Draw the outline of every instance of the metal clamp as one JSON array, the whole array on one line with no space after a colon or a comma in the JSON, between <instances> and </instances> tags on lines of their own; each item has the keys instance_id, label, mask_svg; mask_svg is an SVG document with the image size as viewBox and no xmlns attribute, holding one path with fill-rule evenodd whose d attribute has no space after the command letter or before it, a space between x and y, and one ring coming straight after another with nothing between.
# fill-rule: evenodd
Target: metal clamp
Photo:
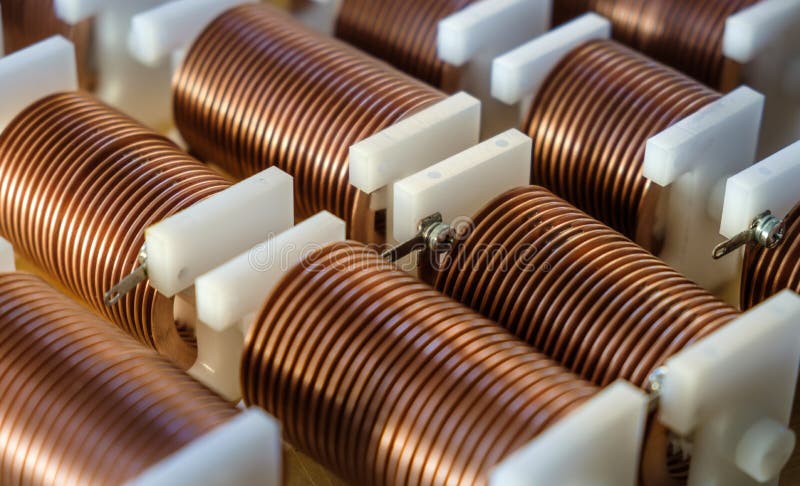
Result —
<instances>
[{"instance_id":1,"label":"metal clamp","mask_svg":"<svg viewBox=\"0 0 800 486\"><path fill-rule=\"evenodd\" d=\"M147 269L147 255L146 248L144 245L140 250L137 260L138 266L128 275L104 294L104 302L106 306L113 306L127 294L148 278Z\"/></svg>"},{"instance_id":2,"label":"metal clamp","mask_svg":"<svg viewBox=\"0 0 800 486\"><path fill-rule=\"evenodd\" d=\"M422 219L418 225L418 232L416 236L411 239L385 251L380 255L385 259L395 262L403 258L416 251L431 251L437 253L447 251L455 240L455 232L451 226L443 222L443 218L441 214L437 212Z\"/></svg>"},{"instance_id":3,"label":"metal clamp","mask_svg":"<svg viewBox=\"0 0 800 486\"><path fill-rule=\"evenodd\" d=\"M753 221L748 229L738 234L732 238L716 246L713 251L713 259L719 259L734 251L744 245L751 243L755 243L768 249L775 248L782 240L785 234L786 227L783 220L772 215L772 213L768 210L758 216Z\"/></svg>"}]
</instances>

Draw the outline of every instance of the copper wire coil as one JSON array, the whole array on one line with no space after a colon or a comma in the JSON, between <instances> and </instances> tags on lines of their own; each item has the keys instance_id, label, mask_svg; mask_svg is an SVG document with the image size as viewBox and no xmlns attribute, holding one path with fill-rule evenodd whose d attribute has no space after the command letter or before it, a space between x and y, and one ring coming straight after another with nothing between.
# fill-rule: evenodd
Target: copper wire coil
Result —
<instances>
[{"instance_id":1,"label":"copper wire coil","mask_svg":"<svg viewBox=\"0 0 800 486\"><path fill-rule=\"evenodd\" d=\"M719 95L696 82L613 41L601 40L586 43L576 48L567 55L548 77L536 98L523 128L534 140L531 182L544 186L624 234L652 252L658 252L661 241L659 206L663 203L660 188L642 175L646 143L649 138L718 99Z\"/></svg>"},{"instance_id":2,"label":"copper wire coil","mask_svg":"<svg viewBox=\"0 0 800 486\"><path fill-rule=\"evenodd\" d=\"M184 138L196 153L237 177L246 177L274 165L294 176L296 209L299 218L304 218L326 209L347 221L350 237L372 242L375 216L370 207L369 196L349 184L349 146L442 99L441 93L337 41L314 33L272 8L258 4L241 6L228 11L212 22L193 45L174 79L174 107L176 123Z\"/></svg>"},{"instance_id":3,"label":"copper wire coil","mask_svg":"<svg viewBox=\"0 0 800 486\"><path fill-rule=\"evenodd\" d=\"M188 367L194 362L196 352L191 343L183 340L175 324L172 300L160 295L146 283L142 283L112 307L103 303L103 294L134 269L147 227L231 185L224 179L180 150L170 141L85 94L67 93L48 97L33 104L15 118L0 137L0 233L14 244L15 248L94 309L143 343L170 357L181 366Z\"/></svg>"},{"instance_id":4,"label":"copper wire coil","mask_svg":"<svg viewBox=\"0 0 800 486\"><path fill-rule=\"evenodd\" d=\"M726 91L736 86L739 72L738 66L723 56L723 37L726 20L735 13L758 2L758 0L725 0L703 1L669 0L558 0L553 3L553 25L558 25L591 10L611 20L614 38L630 47L679 70L707 85L719 90Z\"/></svg>"},{"instance_id":5,"label":"copper wire coil","mask_svg":"<svg viewBox=\"0 0 800 486\"><path fill-rule=\"evenodd\" d=\"M439 21L457 12L474 2L474 0L409 0L402 2L391 0L343 0L336 20L335 36L387 62L409 74L447 92L457 90L459 69L440 60L437 51L437 34Z\"/></svg>"},{"instance_id":6,"label":"copper wire coil","mask_svg":"<svg viewBox=\"0 0 800 486\"><path fill-rule=\"evenodd\" d=\"M488 469L595 394L597 389L536 352L495 324L391 266L361 243L347 242L325 246L289 272L266 302L248 336L242 361L242 387L246 403L261 405L281 420L288 440L353 484L395 485L488 484Z\"/></svg>"},{"instance_id":7,"label":"copper wire coil","mask_svg":"<svg viewBox=\"0 0 800 486\"><path fill-rule=\"evenodd\" d=\"M123 484L234 416L236 409L192 379L169 362L52 288L36 276L20 273L0 274L0 391L0 483L7 485L81 484L86 485Z\"/></svg>"},{"instance_id":8,"label":"copper wire coil","mask_svg":"<svg viewBox=\"0 0 800 486\"><path fill-rule=\"evenodd\" d=\"M55 35L62 35L73 43L75 48L80 88L87 90L93 90L96 82L96 74L92 53L94 26L92 19L83 20L74 25L70 25L59 18L54 9L54 0L0 0L0 6L2 10L3 32L5 53L10 54Z\"/></svg>"},{"instance_id":9,"label":"copper wire coil","mask_svg":"<svg viewBox=\"0 0 800 486\"><path fill-rule=\"evenodd\" d=\"M784 237L781 243L775 249L769 249L753 244L746 246L741 282L740 305L743 310L750 309L772 296L785 289L790 289L800 294L800 204L797 204L784 218L786 228Z\"/></svg>"}]
</instances>

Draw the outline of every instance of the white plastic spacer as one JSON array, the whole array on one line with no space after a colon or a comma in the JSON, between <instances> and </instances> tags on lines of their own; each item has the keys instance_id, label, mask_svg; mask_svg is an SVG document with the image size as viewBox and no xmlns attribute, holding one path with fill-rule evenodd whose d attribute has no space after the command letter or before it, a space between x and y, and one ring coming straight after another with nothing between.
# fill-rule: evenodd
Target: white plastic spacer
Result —
<instances>
[{"instance_id":1,"label":"white plastic spacer","mask_svg":"<svg viewBox=\"0 0 800 486\"><path fill-rule=\"evenodd\" d=\"M10 242L1 237L0 238L0 273L8 273L16 271L15 258L14 249Z\"/></svg>"},{"instance_id":2,"label":"white plastic spacer","mask_svg":"<svg viewBox=\"0 0 800 486\"><path fill-rule=\"evenodd\" d=\"M145 232L147 256L147 270L151 285L164 295L170 297L191 286L197 277L272 234L288 229L293 225L293 181L289 175L273 167L251 177L168 218L148 228Z\"/></svg>"},{"instance_id":3,"label":"white plastic spacer","mask_svg":"<svg viewBox=\"0 0 800 486\"><path fill-rule=\"evenodd\" d=\"M692 460L689 479L689 486L704 485L749 486L775 480L789 457L794 443L794 434L787 427L791 413L800 357L800 296L786 289L668 360L660 397L659 420L677 434L692 438Z\"/></svg>"},{"instance_id":4,"label":"white plastic spacer","mask_svg":"<svg viewBox=\"0 0 800 486\"><path fill-rule=\"evenodd\" d=\"M762 0L749 7L738 12L727 19L723 37L723 54L727 57L741 63L748 63L767 47L779 40L788 30L795 29L800 19L800 0Z\"/></svg>"},{"instance_id":5,"label":"white plastic spacer","mask_svg":"<svg viewBox=\"0 0 800 486\"><path fill-rule=\"evenodd\" d=\"M75 24L81 21L97 14L100 10L105 2L102 0L53 0L55 14L65 22L71 24Z\"/></svg>"},{"instance_id":6,"label":"white plastic spacer","mask_svg":"<svg viewBox=\"0 0 800 486\"><path fill-rule=\"evenodd\" d=\"M633 486L637 484L640 451L642 444L648 400L644 392L628 383L620 380L608 386L581 407L549 428L533 441L507 458L492 471L490 478L490 486L571 485L616 486Z\"/></svg>"}]
</instances>

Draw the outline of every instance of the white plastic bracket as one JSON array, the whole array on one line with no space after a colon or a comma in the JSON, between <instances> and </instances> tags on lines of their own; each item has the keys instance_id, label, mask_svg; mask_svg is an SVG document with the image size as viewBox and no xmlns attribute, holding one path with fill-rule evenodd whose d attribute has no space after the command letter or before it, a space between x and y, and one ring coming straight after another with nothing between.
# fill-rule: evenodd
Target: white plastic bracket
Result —
<instances>
[{"instance_id":1,"label":"white plastic bracket","mask_svg":"<svg viewBox=\"0 0 800 486\"><path fill-rule=\"evenodd\" d=\"M533 441L507 458L491 472L490 486L564 485L569 486L587 485L604 486L633 486L637 484L639 458L641 450L648 404L648 398L641 390L622 380L608 386L581 407L549 428Z\"/></svg>"},{"instance_id":2,"label":"white plastic bracket","mask_svg":"<svg viewBox=\"0 0 800 486\"><path fill-rule=\"evenodd\" d=\"M170 297L191 286L197 277L272 234L288 229L293 225L293 180L289 175L274 167L253 176L170 217L148 228L145 232L145 242L147 253L147 270L151 285L164 295Z\"/></svg>"},{"instance_id":3,"label":"white plastic bracket","mask_svg":"<svg viewBox=\"0 0 800 486\"><path fill-rule=\"evenodd\" d=\"M137 478L127 483L130 486L169 486L180 484L199 486L213 486L222 484L247 485L280 486L282 475L282 447L280 425L276 419L255 407L243 412L228 422L218 427L149 469Z\"/></svg>"},{"instance_id":4,"label":"white plastic bracket","mask_svg":"<svg viewBox=\"0 0 800 486\"><path fill-rule=\"evenodd\" d=\"M659 408L659 420L674 432L693 441L689 486L702 485L747 486L768 483L777 485L777 476L791 454L795 440L794 433L788 429L800 358L800 296L788 290L780 293L668 360L662 384Z\"/></svg>"},{"instance_id":5,"label":"white plastic bracket","mask_svg":"<svg viewBox=\"0 0 800 486\"><path fill-rule=\"evenodd\" d=\"M511 129L486 141L401 180L394 185L394 237L401 241L409 240L417 234L419 222L425 217L437 212L441 214L445 222L450 222L457 218L473 216L486 202L508 190L529 184L532 139L515 129Z\"/></svg>"},{"instance_id":6,"label":"white plastic bracket","mask_svg":"<svg viewBox=\"0 0 800 486\"><path fill-rule=\"evenodd\" d=\"M10 273L16 271L15 259L15 255L13 247L10 242L1 237L0 238L0 273Z\"/></svg>"}]
</instances>

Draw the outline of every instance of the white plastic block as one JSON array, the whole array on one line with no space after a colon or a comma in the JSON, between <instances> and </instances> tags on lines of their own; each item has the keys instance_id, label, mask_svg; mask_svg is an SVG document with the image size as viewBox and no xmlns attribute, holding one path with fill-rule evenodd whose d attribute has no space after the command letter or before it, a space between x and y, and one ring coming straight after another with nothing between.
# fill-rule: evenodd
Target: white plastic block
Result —
<instances>
[{"instance_id":1,"label":"white plastic block","mask_svg":"<svg viewBox=\"0 0 800 486\"><path fill-rule=\"evenodd\" d=\"M442 20L438 25L437 42L438 55L444 61L453 65L460 66L468 62L481 50L492 50L495 45L509 46L508 39L520 40L532 37L547 30L550 21L551 0L482 0L472 4Z\"/></svg>"},{"instance_id":2,"label":"white plastic block","mask_svg":"<svg viewBox=\"0 0 800 486\"><path fill-rule=\"evenodd\" d=\"M226 484L241 486L281 486L282 450L280 426L277 420L257 408L250 408L228 422L218 427L151 468L129 483L130 486L171 486L175 485L214 486Z\"/></svg>"},{"instance_id":3,"label":"white plastic block","mask_svg":"<svg viewBox=\"0 0 800 486\"><path fill-rule=\"evenodd\" d=\"M588 13L545 34L495 59L492 68L491 92L494 97L508 104L514 104L537 92L549 74L567 53L582 43L596 39L609 39L611 34L611 25L608 20L596 14Z\"/></svg>"},{"instance_id":4,"label":"white plastic block","mask_svg":"<svg viewBox=\"0 0 800 486\"><path fill-rule=\"evenodd\" d=\"M16 271L14 249L10 242L1 237L0 238L0 273L8 273Z\"/></svg>"},{"instance_id":5,"label":"white plastic block","mask_svg":"<svg viewBox=\"0 0 800 486\"><path fill-rule=\"evenodd\" d=\"M639 459L647 413L648 399L644 393L627 382L620 380L610 385L578 409L549 428L533 441L507 458L492 471L490 478L490 486L512 486L555 485L632 486L637 484Z\"/></svg>"},{"instance_id":6,"label":"white plastic block","mask_svg":"<svg viewBox=\"0 0 800 486\"><path fill-rule=\"evenodd\" d=\"M731 177L727 181L720 233L727 238L731 238L738 233L747 229L755 218L766 210L770 210L776 217L783 218L800 199L800 140L783 150Z\"/></svg>"},{"instance_id":7,"label":"white plastic block","mask_svg":"<svg viewBox=\"0 0 800 486\"><path fill-rule=\"evenodd\" d=\"M237 324L247 315L258 310L285 272L289 270L310 252L327 244L345 239L345 223L340 219L327 212L321 212L291 229L271 238L241 254L197 279L195 283L195 288L198 304L198 319L217 331L221 331Z\"/></svg>"},{"instance_id":8,"label":"white plastic block","mask_svg":"<svg viewBox=\"0 0 800 486\"><path fill-rule=\"evenodd\" d=\"M190 287L197 277L272 234L285 230L293 225L293 182L291 176L273 167L253 176L150 227L145 232L148 274L151 283L159 292L169 297L186 288Z\"/></svg>"},{"instance_id":9,"label":"white plastic block","mask_svg":"<svg viewBox=\"0 0 800 486\"><path fill-rule=\"evenodd\" d=\"M351 184L367 193L371 193L399 179L414 173L432 164L477 143L479 139L480 123L480 102L466 93L458 93L391 126L374 135L359 142L350 147L349 171Z\"/></svg>"},{"instance_id":10,"label":"white plastic block","mask_svg":"<svg viewBox=\"0 0 800 486\"><path fill-rule=\"evenodd\" d=\"M418 223L425 217L437 212L441 213L445 222L450 222L457 218L471 217L488 201L506 191L529 183L530 176L532 140L517 130L512 129L423 170L396 183L394 187L394 237L402 241L411 239L418 232Z\"/></svg>"},{"instance_id":11,"label":"white plastic block","mask_svg":"<svg viewBox=\"0 0 800 486\"><path fill-rule=\"evenodd\" d=\"M770 482L777 485L777 475L788 459L794 444L794 433L788 429L800 359L800 296L789 290L780 293L668 360L660 398L659 420L674 432L692 439L692 459L689 481L690 486L701 485L749 486Z\"/></svg>"},{"instance_id":12,"label":"white plastic block","mask_svg":"<svg viewBox=\"0 0 800 486\"><path fill-rule=\"evenodd\" d=\"M72 43L60 36L55 36L0 59L0 130L3 130L22 110L35 101L55 93L74 91L78 89L75 51Z\"/></svg>"},{"instance_id":13,"label":"white plastic block","mask_svg":"<svg viewBox=\"0 0 800 486\"><path fill-rule=\"evenodd\" d=\"M723 53L726 57L741 63L747 63L751 61L765 48L780 39L788 29L796 29L800 19L800 0L763 0L729 17L726 22L723 39Z\"/></svg>"},{"instance_id":14,"label":"white plastic block","mask_svg":"<svg viewBox=\"0 0 800 486\"><path fill-rule=\"evenodd\" d=\"M240 399L242 395L240 380L241 358L243 350L244 335L240 327L236 326L221 330L216 329L197 319L195 323L195 333L197 345L197 358L194 364L187 372L192 377L217 393L225 399L233 402Z\"/></svg>"},{"instance_id":15,"label":"white plastic block","mask_svg":"<svg viewBox=\"0 0 800 486\"><path fill-rule=\"evenodd\" d=\"M180 0L160 5L153 9L137 14L132 18L130 33L128 37L128 47L132 55L145 65L156 66L164 61L175 51L190 46L201 32L213 19L234 6L246 3L255 3L242 0Z\"/></svg>"},{"instance_id":16,"label":"white plastic block","mask_svg":"<svg viewBox=\"0 0 800 486\"><path fill-rule=\"evenodd\" d=\"M104 0L53 0L55 13L60 18L65 22L71 24L75 24L81 21L97 14L105 3Z\"/></svg>"}]
</instances>

